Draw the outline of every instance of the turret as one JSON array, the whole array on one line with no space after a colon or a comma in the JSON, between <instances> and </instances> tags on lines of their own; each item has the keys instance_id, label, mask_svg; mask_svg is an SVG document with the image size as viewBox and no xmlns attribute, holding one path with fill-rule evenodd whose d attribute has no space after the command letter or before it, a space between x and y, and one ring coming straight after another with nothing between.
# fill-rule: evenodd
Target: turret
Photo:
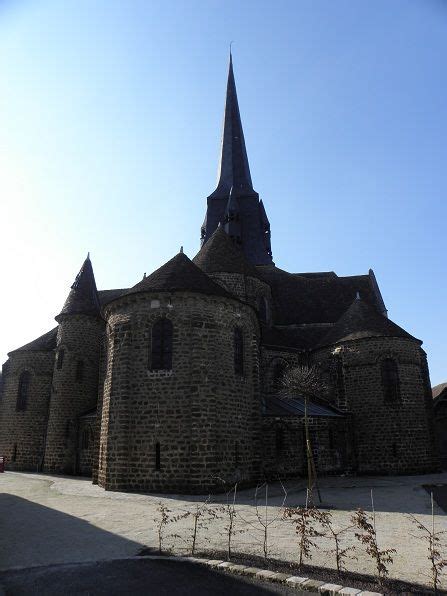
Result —
<instances>
[{"instance_id":1,"label":"turret","mask_svg":"<svg viewBox=\"0 0 447 596\"><path fill-rule=\"evenodd\" d=\"M100 344L104 329L104 322L101 316L99 299L90 258L87 256L73 284L61 311L56 318L59 325L57 333L56 352L44 460L44 470L53 472L76 473L79 447L78 430L79 417L96 406L98 387Z\"/></svg>"}]
</instances>

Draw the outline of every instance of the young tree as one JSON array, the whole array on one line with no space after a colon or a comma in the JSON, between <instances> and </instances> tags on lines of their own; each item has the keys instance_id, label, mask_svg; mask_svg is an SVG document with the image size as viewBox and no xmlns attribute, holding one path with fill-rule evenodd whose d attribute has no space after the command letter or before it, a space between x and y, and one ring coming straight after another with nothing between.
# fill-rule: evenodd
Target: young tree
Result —
<instances>
[{"instance_id":1,"label":"young tree","mask_svg":"<svg viewBox=\"0 0 447 596\"><path fill-rule=\"evenodd\" d=\"M307 507L287 507L284 512L284 517L291 519L295 526L295 530L299 540L299 569L301 569L305 559L312 559L312 548L318 549L318 545L313 539L324 536L323 525L327 522L328 512L323 512L312 506Z\"/></svg>"},{"instance_id":2,"label":"young tree","mask_svg":"<svg viewBox=\"0 0 447 596\"><path fill-rule=\"evenodd\" d=\"M359 508L351 517L352 523L360 531L355 533L355 537L366 547L366 551L372 558L376 566L378 583L382 586L385 579L389 572L387 564L393 564L393 559L391 555L397 552L395 549L380 550L377 539L377 535L375 525L375 513L371 517L363 510Z\"/></svg>"},{"instance_id":3,"label":"young tree","mask_svg":"<svg viewBox=\"0 0 447 596\"><path fill-rule=\"evenodd\" d=\"M163 550L164 541L167 537L165 533L168 525L175 523L189 516L189 512L175 513L170 509L166 505L160 501L158 504L157 511L160 515L156 518L155 518L158 541L158 549L161 554ZM172 535L172 537L177 537L177 535Z\"/></svg>"},{"instance_id":4,"label":"young tree","mask_svg":"<svg viewBox=\"0 0 447 596\"><path fill-rule=\"evenodd\" d=\"M440 583L440 576L447 565L447 560L442 558L440 551L441 543L441 535L446 533L446 531L435 531L434 509L433 494L431 492L431 515L432 519L431 528L425 525L412 514L408 514L408 518L413 522L421 533L415 537L427 543L428 553L428 558L430 562L430 577L432 584L434 594L437 596Z\"/></svg>"},{"instance_id":5,"label":"young tree","mask_svg":"<svg viewBox=\"0 0 447 596\"><path fill-rule=\"evenodd\" d=\"M342 535L352 529L355 526L351 525L340 528L336 528L332 519L332 513L328 511L323 514L321 521L322 525L326 531L326 535L332 538L334 542L334 548L329 551L327 551L335 556L336 565L338 576L340 577L342 571L347 571L345 563L348 559L356 559L356 557L350 554L350 553L356 549L352 546L348 547L343 547L342 542Z\"/></svg>"},{"instance_id":6,"label":"young tree","mask_svg":"<svg viewBox=\"0 0 447 596\"><path fill-rule=\"evenodd\" d=\"M314 398L321 398L327 393L327 386L322 377L321 370L315 365L303 365L286 369L281 380L281 385L280 394L283 399L292 399L300 396L304 396L304 417L305 439L308 479L308 499L311 505L313 504L313 492L316 487L318 497L321 504L321 497L317 482L317 474L310 437L308 411L309 399Z\"/></svg>"}]
</instances>

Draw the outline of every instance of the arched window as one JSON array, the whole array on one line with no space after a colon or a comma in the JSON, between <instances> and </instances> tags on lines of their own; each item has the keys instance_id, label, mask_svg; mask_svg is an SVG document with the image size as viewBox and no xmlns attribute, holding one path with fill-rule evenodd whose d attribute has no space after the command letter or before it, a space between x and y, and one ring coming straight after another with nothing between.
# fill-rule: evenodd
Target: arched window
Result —
<instances>
[{"instance_id":1,"label":"arched window","mask_svg":"<svg viewBox=\"0 0 447 596\"><path fill-rule=\"evenodd\" d=\"M77 382L82 382L84 377L84 361L82 360L78 360L76 365L76 369L75 378Z\"/></svg>"},{"instance_id":2,"label":"arched window","mask_svg":"<svg viewBox=\"0 0 447 596\"><path fill-rule=\"evenodd\" d=\"M237 327L234 330L234 368L235 374L239 376L243 376L244 370L243 337L243 333L241 328Z\"/></svg>"},{"instance_id":3,"label":"arched window","mask_svg":"<svg viewBox=\"0 0 447 596\"><path fill-rule=\"evenodd\" d=\"M31 376L27 370L21 373L19 379L18 392L17 396L16 409L18 411L22 411L26 410L27 406L28 395Z\"/></svg>"},{"instance_id":4,"label":"arched window","mask_svg":"<svg viewBox=\"0 0 447 596\"><path fill-rule=\"evenodd\" d=\"M152 328L151 354L150 369L154 371L159 370L172 370L172 352L173 326L171 321L165 317L157 319Z\"/></svg>"},{"instance_id":5,"label":"arched window","mask_svg":"<svg viewBox=\"0 0 447 596\"><path fill-rule=\"evenodd\" d=\"M60 349L57 354L57 368L58 370L62 369L63 365L65 351L64 349Z\"/></svg>"},{"instance_id":6,"label":"arched window","mask_svg":"<svg viewBox=\"0 0 447 596\"><path fill-rule=\"evenodd\" d=\"M398 401L400 398L400 387L398 369L396 361L391 358L387 358L381 361L381 375L384 399L384 401L389 403Z\"/></svg>"},{"instance_id":7,"label":"arched window","mask_svg":"<svg viewBox=\"0 0 447 596\"><path fill-rule=\"evenodd\" d=\"M258 309L260 321L264 323L268 323L268 303L266 298L264 297L260 297L258 301Z\"/></svg>"}]
</instances>

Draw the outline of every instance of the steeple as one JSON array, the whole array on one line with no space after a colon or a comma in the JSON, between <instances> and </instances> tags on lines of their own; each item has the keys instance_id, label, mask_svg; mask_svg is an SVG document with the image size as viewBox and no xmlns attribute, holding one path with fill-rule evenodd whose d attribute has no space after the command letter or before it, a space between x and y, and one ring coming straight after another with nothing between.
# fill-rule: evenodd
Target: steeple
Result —
<instances>
[{"instance_id":1,"label":"steeple","mask_svg":"<svg viewBox=\"0 0 447 596\"><path fill-rule=\"evenodd\" d=\"M230 50L229 67L224 114L224 118L218 176L218 184L216 190L209 196L214 198L221 197L228 198L231 188L237 194L256 194L253 188L239 108L232 61L232 55Z\"/></svg>"},{"instance_id":2,"label":"steeple","mask_svg":"<svg viewBox=\"0 0 447 596\"><path fill-rule=\"evenodd\" d=\"M263 265L272 264L272 259L270 241L270 225L264 207L260 201L257 193L253 188L240 114L234 77L232 56L230 50L230 55L223 128L217 187L207 200L207 211L201 231L201 246L209 239L220 224L235 243L239 245L248 260L255 265Z\"/></svg>"},{"instance_id":3,"label":"steeple","mask_svg":"<svg viewBox=\"0 0 447 596\"><path fill-rule=\"evenodd\" d=\"M76 277L69 294L60 313L56 318L59 322L59 317L66 315L70 315L81 314L100 317L100 305L92 265L89 253Z\"/></svg>"}]
</instances>

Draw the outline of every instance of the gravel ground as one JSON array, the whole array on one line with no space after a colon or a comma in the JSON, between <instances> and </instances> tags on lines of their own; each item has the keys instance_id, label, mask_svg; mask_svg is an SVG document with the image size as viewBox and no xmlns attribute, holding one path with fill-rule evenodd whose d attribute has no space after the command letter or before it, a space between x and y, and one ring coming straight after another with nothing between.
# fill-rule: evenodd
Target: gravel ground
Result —
<instances>
[{"instance_id":1,"label":"gravel ground","mask_svg":"<svg viewBox=\"0 0 447 596\"><path fill-rule=\"evenodd\" d=\"M177 495L149 495L109 492L91 484L88 479L8 472L0 475L0 569L109 559L135 555L145 546L156 548L157 538L154 519L158 517L157 508L161 502L175 512L193 511L202 498ZM371 510L371 487L374 497L377 530L381 549L394 547L397 551L389 576L414 584L426 584L429 570L425 543L415 538L417 530L408 518L410 513L425 523L430 523L430 497L422 485L447 485L447 473L433 475L405 477L365 477L325 478L320 482L324 503L336 508L332 511L334 523L340 527L350 525L350 515L358 506ZM293 525L278 518L283 496L281 485L270 485L267 519L272 522L269 528L269 556L288 562L297 560L297 543ZM236 527L239 532L234 538L233 550L255 555L262 554L262 530L257 520L252 489L238 493ZM227 520L223 518L206 521L207 528L199 528L197 549L225 550L224 528ZM191 521L190 517L168 527L167 534L174 533L180 537L166 538L165 545L181 555L190 549ZM355 546L357 559L349 562L350 571L373 575L374 567L352 533L347 531L344 546ZM333 557L328 551L333 547L327 538L317 538L319 549L314 552L311 564L319 567L334 567ZM303 482L287 482L287 504L295 505L304 503ZM435 505L436 528L447 530L447 515ZM221 495L212 499L214 503L225 501Z\"/></svg>"}]
</instances>

